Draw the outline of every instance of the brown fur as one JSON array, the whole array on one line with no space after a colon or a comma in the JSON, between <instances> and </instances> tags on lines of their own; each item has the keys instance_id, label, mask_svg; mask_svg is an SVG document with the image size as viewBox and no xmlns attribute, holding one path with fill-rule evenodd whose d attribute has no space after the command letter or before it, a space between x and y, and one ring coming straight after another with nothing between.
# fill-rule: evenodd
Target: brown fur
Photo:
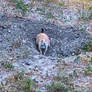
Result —
<instances>
[{"instance_id":1,"label":"brown fur","mask_svg":"<svg viewBox=\"0 0 92 92\"><path fill-rule=\"evenodd\" d=\"M50 41L48 36L44 33L39 33L36 37L36 44L40 43L38 42L42 40L45 42L48 42L49 44Z\"/></svg>"},{"instance_id":2,"label":"brown fur","mask_svg":"<svg viewBox=\"0 0 92 92\"><path fill-rule=\"evenodd\" d=\"M45 34L42 28L41 33L39 33L36 37L36 43L37 47L41 54L42 50L41 52L41 46L40 48L41 44L41 43L45 43L46 47L44 54L46 53L47 49L50 45L50 41L49 38L46 33Z\"/></svg>"}]
</instances>

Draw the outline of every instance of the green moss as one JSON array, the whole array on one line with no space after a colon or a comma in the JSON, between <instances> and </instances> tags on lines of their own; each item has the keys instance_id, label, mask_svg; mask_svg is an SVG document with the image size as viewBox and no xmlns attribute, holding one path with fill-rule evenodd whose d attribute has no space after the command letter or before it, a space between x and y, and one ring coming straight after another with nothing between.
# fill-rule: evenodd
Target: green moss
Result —
<instances>
[{"instance_id":1,"label":"green moss","mask_svg":"<svg viewBox=\"0 0 92 92\"><path fill-rule=\"evenodd\" d=\"M27 10L27 5L21 0L17 0L13 3L15 3L17 9L20 9L23 16L26 12Z\"/></svg>"},{"instance_id":2,"label":"green moss","mask_svg":"<svg viewBox=\"0 0 92 92\"><path fill-rule=\"evenodd\" d=\"M51 0L44 0L46 4L52 3L51 2Z\"/></svg>"},{"instance_id":3,"label":"green moss","mask_svg":"<svg viewBox=\"0 0 92 92\"><path fill-rule=\"evenodd\" d=\"M59 4L58 2L59 6L64 6L66 4L63 2L59 2Z\"/></svg>"},{"instance_id":4,"label":"green moss","mask_svg":"<svg viewBox=\"0 0 92 92\"><path fill-rule=\"evenodd\" d=\"M90 41L84 45L81 49L85 51L92 51L92 41Z\"/></svg>"},{"instance_id":5,"label":"green moss","mask_svg":"<svg viewBox=\"0 0 92 92\"><path fill-rule=\"evenodd\" d=\"M84 72L85 75L89 75L91 73L92 75L92 68L91 67L87 67L87 68Z\"/></svg>"},{"instance_id":6,"label":"green moss","mask_svg":"<svg viewBox=\"0 0 92 92\"><path fill-rule=\"evenodd\" d=\"M6 68L7 69L12 69L10 70L14 69L14 67L11 63L7 62L2 62L2 66Z\"/></svg>"},{"instance_id":7,"label":"green moss","mask_svg":"<svg viewBox=\"0 0 92 92\"><path fill-rule=\"evenodd\" d=\"M88 16L90 20L91 18L92 20L92 6L89 6L88 10L89 14Z\"/></svg>"},{"instance_id":8,"label":"green moss","mask_svg":"<svg viewBox=\"0 0 92 92\"><path fill-rule=\"evenodd\" d=\"M91 55L90 60L92 63L92 57Z\"/></svg>"}]
</instances>

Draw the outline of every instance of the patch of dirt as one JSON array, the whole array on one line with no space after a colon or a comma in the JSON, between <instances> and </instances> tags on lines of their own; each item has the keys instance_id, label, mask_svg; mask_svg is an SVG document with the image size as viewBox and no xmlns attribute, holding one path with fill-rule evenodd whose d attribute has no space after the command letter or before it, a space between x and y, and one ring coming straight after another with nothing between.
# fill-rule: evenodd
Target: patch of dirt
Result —
<instances>
[{"instance_id":1,"label":"patch of dirt","mask_svg":"<svg viewBox=\"0 0 92 92\"><path fill-rule=\"evenodd\" d=\"M4 15L0 17L0 53L1 53L0 57L1 59L5 58L8 59L12 58L12 62L14 67L15 67L15 70L25 71L25 73L29 73L29 74L32 79L36 79L40 86L40 90L43 92L45 92L46 91L44 87L43 86L48 83L50 83L53 79L53 75L57 74L57 70L56 66L57 60L57 56L59 55L64 57L78 54L80 53L80 50L77 48L85 44L91 37L87 35L85 31L83 30L76 29L72 27L62 27L51 24L46 22L36 21L26 19L14 17L9 17L5 15ZM46 32L50 38L51 42L51 45L47 53L46 52L46 56L40 55L36 48L35 43L35 36L39 33L41 28L47 29L46 30ZM4 76L2 72L1 73L0 78L2 74ZM1 60L0 63L2 62Z\"/></svg>"},{"instance_id":2,"label":"patch of dirt","mask_svg":"<svg viewBox=\"0 0 92 92\"><path fill-rule=\"evenodd\" d=\"M76 29L71 27L63 27L57 26L53 24L37 21L35 21L19 18L10 18L6 16L2 16L0 19L0 22L4 22L3 27L0 27L0 31L2 35L6 35L7 37L7 39L11 40L12 38L12 41L16 38L20 37L23 41L23 39L25 40L25 44L31 48L32 52L32 53L37 54L37 52L35 46L35 36L39 33L41 28L47 29L46 30L46 32L50 38L51 42L51 48L50 46L49 50L46 55L51 56L57 56L55 55L60 54L64 56L68 56L72 54L73 53L75 53L78 49L78 47L80 47L85 44L88 40L88 37L85 31L83 30ZM1 38L2 42L0 43L2 43L6 40L6 36L5 38ZM8 32L9 31L11 32Z\"/></svg>"}]
</instances>

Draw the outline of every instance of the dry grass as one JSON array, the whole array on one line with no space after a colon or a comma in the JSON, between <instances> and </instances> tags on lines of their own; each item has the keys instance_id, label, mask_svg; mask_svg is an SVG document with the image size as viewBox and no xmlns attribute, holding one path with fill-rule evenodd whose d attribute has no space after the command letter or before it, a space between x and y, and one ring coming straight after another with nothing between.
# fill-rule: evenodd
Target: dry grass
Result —
<instances>
[{"instance_id":1,"label":"dry grass","mask_svg":"<svg viewBox=\"0 0 92 92\"><path fill-rule=\"evenodd\" d=\"M5 83L2 81L0 85L0 92L37 92L36 89L36 85L34 81L32 80L27 76L25 76L23 72L18 72L17 74L8 78L7 79Z\"/></svg>"}]
</instances>

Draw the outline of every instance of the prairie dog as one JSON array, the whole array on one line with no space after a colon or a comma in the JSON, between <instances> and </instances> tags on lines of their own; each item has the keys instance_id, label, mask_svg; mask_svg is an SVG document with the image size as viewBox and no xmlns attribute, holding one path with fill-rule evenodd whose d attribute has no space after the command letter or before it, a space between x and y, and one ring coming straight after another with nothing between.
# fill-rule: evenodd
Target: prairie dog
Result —
<instances>
[{"instance_id":1,"label":"prairie dog","mask_svg":"<svg viewBox=\"0 0 92 92\"><path fill-rule=\"evenodd\" d=\"M45 55L47 51L49 46L50 46L50 40L46 33L45 33L43 28L42 28L40 33L36 36L36 44L38 49L41 54Z\"/></svg>"}]
</instances>

